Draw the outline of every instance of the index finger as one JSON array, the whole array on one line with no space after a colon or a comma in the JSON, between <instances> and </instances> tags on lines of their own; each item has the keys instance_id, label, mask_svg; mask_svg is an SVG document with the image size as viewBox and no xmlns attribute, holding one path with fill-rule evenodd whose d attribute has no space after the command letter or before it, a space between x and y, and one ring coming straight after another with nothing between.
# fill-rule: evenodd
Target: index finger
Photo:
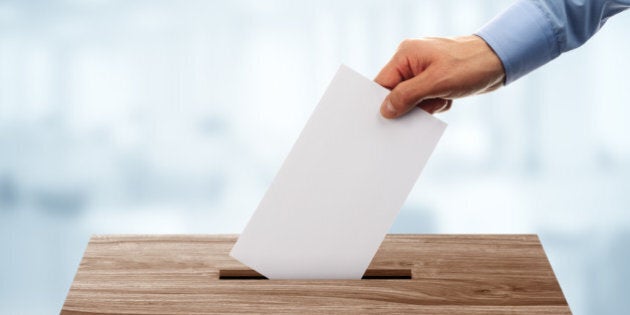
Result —
<instances>
[{"instance_id":1,"label":"index finger","mask_svg":"<svg viewBox=\"0 0 630 315\"><path fill-rule=\"evenodd\" d=\"M393 57L382 69L379 73L375 78L374 81L380 85L391 90L404 80L403 75L399 71Z\"/></svg>"}]
</instances>

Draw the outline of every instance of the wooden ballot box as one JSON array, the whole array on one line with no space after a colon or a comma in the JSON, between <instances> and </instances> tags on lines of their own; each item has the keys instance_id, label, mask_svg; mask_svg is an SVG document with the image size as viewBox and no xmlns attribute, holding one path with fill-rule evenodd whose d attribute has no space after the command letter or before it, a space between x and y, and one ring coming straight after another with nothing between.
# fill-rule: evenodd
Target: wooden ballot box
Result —
<instances>
[{"instance_id":1,"label":"wooden ballot box","mask_svg":"<svg viewBox=\"0 0 630 315\"><path fill-rule=\"evenodd\" d=\"M259 313L276 314L544 314L571 314L569 308L539 240L536 235L388 235L384 241L362 280L268 280L244 266L229 256L229 251L237 239L237 235L104 235L91 238L60 314L223 314L230 313L253 314Z\"/></svg>"}]
</instances>

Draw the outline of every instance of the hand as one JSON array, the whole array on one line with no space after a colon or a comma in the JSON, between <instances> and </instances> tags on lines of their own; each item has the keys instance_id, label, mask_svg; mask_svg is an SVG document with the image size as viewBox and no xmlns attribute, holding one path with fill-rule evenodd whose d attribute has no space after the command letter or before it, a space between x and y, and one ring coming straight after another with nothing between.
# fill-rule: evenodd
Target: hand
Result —
<instances>
[{"instance_id":1,"label":"hand","mask_svg":"<svg viewBox=\"0 0 630 315\"><path fill-rule=\"evenodd\" d=\"M429 38L405 40L400 44L396 53L375 78L375 82L391 90L381 106L381 114L388 119L403 116L417 105L431 114L451 109L452 99L491 91L500 87L504 80L505 74L500 60L484 40L476 35L456 38Z\"/></svg>"}]
</instances>

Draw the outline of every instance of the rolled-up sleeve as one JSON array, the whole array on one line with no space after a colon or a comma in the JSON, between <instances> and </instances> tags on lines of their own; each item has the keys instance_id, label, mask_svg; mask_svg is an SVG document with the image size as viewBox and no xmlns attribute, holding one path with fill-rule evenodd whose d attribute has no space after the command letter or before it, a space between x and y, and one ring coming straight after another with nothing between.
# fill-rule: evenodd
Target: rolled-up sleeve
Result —
<instances>
[{"instance_id":1,"label":"rolled-up sleeve","mask_svg":"<svg viewBox=\"0 0 630 315\"><path fill-rule=\"evenodd\" d=\"M486 41L501 60L506 74L505 85L510 83L552 60L564 52L576 48L585 42L603 26L607 18L630 7L630 0L518 0L475 33Z\"/></svg>"}]
</instances>

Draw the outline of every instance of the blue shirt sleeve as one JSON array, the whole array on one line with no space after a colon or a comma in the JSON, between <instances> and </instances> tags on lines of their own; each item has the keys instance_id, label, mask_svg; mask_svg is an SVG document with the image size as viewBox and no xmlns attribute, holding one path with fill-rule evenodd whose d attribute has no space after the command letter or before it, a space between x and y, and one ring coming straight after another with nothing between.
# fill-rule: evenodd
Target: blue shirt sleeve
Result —
<instances>
[{"instance_id":1,"label":"blue shirt sleeve","mask_svg":"<svg viewBox=\"0 0 630 315\"><path fill-rule=\"evenodd\" d=\"M630 7L630 0L518 0L499 15L485 25L475 34L485 40L498 56L502 62L506 75L505 84L508 84L552 60L564 52L580 46L595 34L604 24L608 18Z\"/></svg>"}]
</instances>

